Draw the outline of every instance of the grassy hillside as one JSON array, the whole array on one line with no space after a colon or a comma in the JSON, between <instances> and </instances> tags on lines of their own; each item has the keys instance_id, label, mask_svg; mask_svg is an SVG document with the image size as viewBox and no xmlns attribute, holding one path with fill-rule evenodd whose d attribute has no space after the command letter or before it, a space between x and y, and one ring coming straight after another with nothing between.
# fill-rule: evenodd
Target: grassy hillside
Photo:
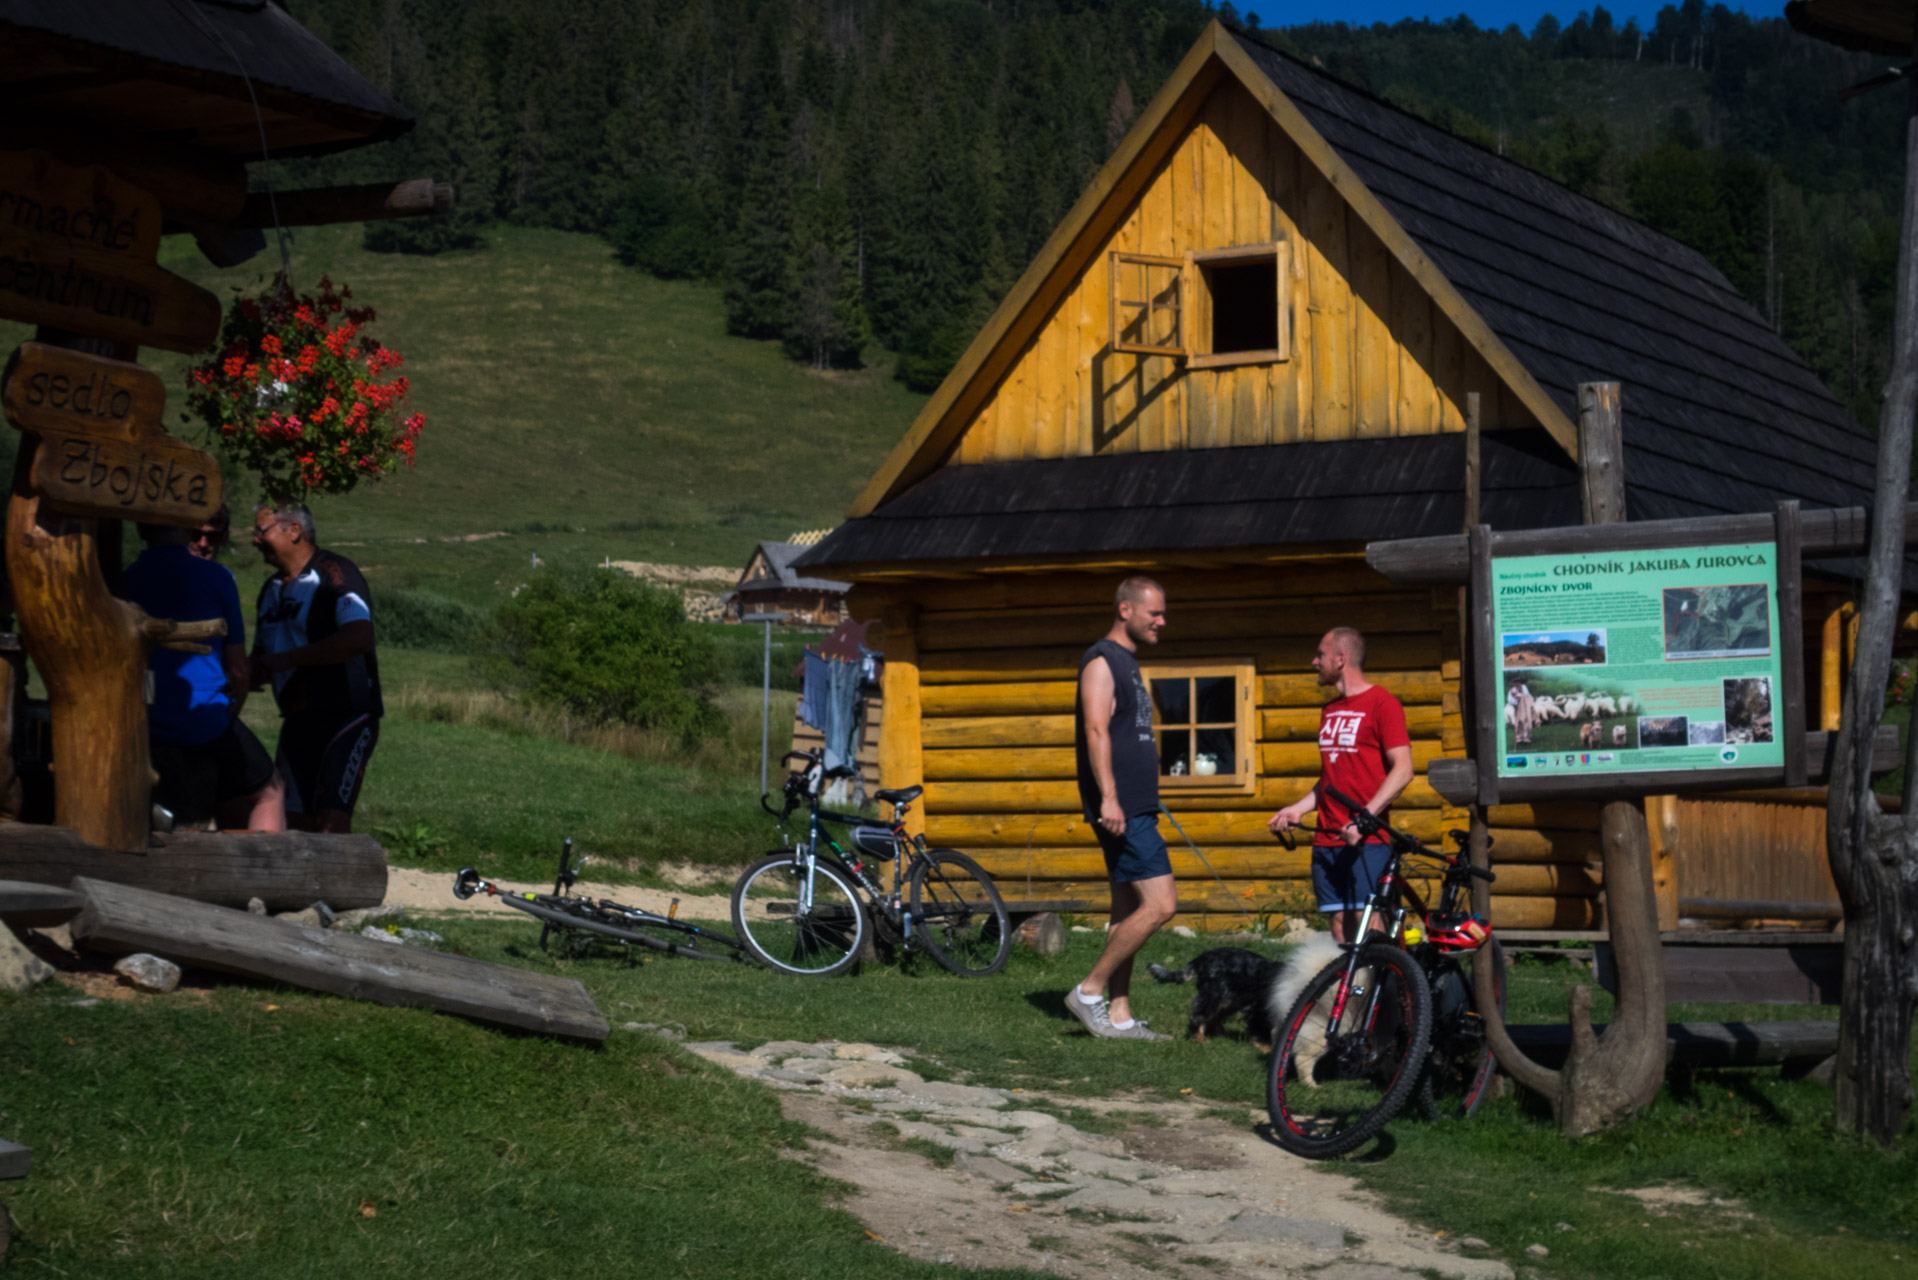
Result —
<instances>
[{"instance_id":1,"label":"grassy hillside","mask_svg":"<svg viewBox=\"0 0 1918 1280\"><path fill-rule=\"evenodd\" d=\"M417 468L316 507L324 543L354 542L374 584L423 586L485 604L523 580L534 552L547 562L613 559L743 565L754 541L835 523L924 401L890 378L888 367L818 374L789 360L776 345L726 336L719 290L713 285L662 281L618 264L602 240L582 234L513 228L490 231L485 249L425 257L367 254L357 225L299 232L293 261L295 285L308 289L322 273L353 287L355 300L380 312L372 332L406 356L414 406L428 417ZM270 250L236 271L216 271L183 237L166 243L165 265L230 299L235 288L257 289L276 261ZM150 351L141 358L165 377L174 434L197 441L198 429L178 423L187 359ZM22 325L3 325L0 348L29 335ZM489 532L508 535L475 541L440 541Z\"/></svg>"}]
</instances>

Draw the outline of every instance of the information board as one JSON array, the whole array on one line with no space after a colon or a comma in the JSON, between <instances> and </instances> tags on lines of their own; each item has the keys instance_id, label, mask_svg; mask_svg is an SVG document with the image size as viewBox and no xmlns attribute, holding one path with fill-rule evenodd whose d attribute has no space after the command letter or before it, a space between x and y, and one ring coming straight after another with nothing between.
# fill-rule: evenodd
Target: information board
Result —
<instances>
[{"instance_id":1,"label":"information board","mask_svg":"<svg viewBox=\"0 0 1918 1280\"><path fill-rule=\"evenodd\" d=\"M1604 774L1679 771L1704 774L1784 769L1785 743L1776 543L1757 542L1664 550L1492 556L1490 580L1500 778L1598 782Z\"/></svg>"}]
</instances>

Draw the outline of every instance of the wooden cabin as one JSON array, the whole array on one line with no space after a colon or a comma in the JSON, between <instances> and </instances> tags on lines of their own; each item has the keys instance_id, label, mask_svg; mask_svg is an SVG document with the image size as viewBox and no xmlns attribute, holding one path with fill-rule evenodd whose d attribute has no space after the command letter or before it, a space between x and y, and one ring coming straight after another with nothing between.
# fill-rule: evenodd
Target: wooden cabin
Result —
<instances>
[{"instance_id":1,"label":"wooden cabin","mask_svg":"<svg viewBox=\"0 0 1918 1280\"><path fill-rule=\"evenodd\" d=\"M1768 510L1785 496L1823 507L1863 501L1872 479L1872 441L1729 283L1694 250L1313 68L1213 24L1185 58L882 465L841 526L798 565L853 582L852 613L883 622L887 667L881 761L886 786L924 782L928 838L978 855L1013 897L1106 897L1102 858L1080 812L1071 745L1078 656L1110 623L1114 586L1128 571L1150 572L1167 587L1169 626L1143 660L1158 692L1165 800L1218 878L1165 826L1188 922L1222 928L1310 902L1308 853L1283 851L1264 822L1316 779L1319 690L1308 664L1321 633L1343 623L1368 635L1368 673L1405 702L1420 772L1396 808L1401 825L1427 839L1467 823L1421 776L1432 758L1466 753L1459 703L1460 593L1395 587L1365 567L1367 541L1458 532L1464 519L1466 413L1479 405L1483 520L1500 529L1580 522L1576 386L1590 380L1621 382L1630 519ZM1505 929L1586 929L1604 921L1593 805L1545 803L1494 807L1495 921ZM1675 925L1684 845L1732 828L1689 803L1655 808L1662 915ZM1801 823L1769 853L1822 871L1823 855ZM1810 600L1843 579L1809 581ZM1749 800L1713 802L1757 815Z\"/></svg>"},{"instance_id":2,"label":"wooden cabin","mask_svg":"<svg viewBox=\"0 0 1918 1280\"><path fill-rule=\"evenodd\" d=\"M850 583L801 573L793 565L819 538L809 541L759 542L733 589L721 597L725 622L740 623L743 616L771 612L784 613L787 626L837 626L846 620L845 603Z\"/></svg>"}]
</instances>

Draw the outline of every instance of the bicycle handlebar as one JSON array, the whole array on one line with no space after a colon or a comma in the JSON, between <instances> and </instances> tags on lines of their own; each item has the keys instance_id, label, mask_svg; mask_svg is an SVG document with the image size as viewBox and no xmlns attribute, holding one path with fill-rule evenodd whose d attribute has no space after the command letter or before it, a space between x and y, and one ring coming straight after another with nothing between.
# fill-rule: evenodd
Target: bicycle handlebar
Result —
<instances>
[{"instance_id":1,"label":"bicycle handlebar","mask_svg":"<svg viewBox=\"0 0 1918 1280\"><path fill-rule=\"evenodd\" d=\"M1334 787L1325 786L1325 794L1348 809L1353 825L1357 826L1363 838L1383 833L1402 852L1427 851L1419 840L1393 829L1363 805ZM1472 865L1462 856L1448 857L1441 852L1437 856L1445 859L1459 871L1471 877L1491 882L1496 880L1495 872Z\"/></svg>"},{"instance_id":2,"label":"bicycle handlebar","mask_svg":"<svg viewBox=\"0 0 1918 1280\"><path fill-rule=\"evenodd\" d=\"M474 867L461 868L457 875L454 890L455 896L461 900L469 899L486 887L486 883Z\"/></svg>"}]
</instances>

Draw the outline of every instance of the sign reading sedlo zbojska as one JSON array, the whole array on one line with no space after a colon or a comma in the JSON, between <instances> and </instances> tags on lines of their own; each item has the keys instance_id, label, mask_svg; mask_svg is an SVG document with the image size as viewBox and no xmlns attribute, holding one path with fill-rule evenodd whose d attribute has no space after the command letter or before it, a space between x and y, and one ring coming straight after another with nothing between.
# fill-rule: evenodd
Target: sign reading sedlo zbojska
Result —
<instances>
[{"instance_id":1,"label":"sign reading sedlo zbojska","mask_svg":"<svg viewBox=\"0 0 1918 1280\"><path fill-rule=\"evenodd\" d=\"M167 436L160 425L165 396L159 377L138 365L29 341L23 344L0 397L10 424L40 437L29 480L47 504L70 514L192 526L204 523L224 500L220 466L209 454Z\"/></svg>"}]
</instances>

